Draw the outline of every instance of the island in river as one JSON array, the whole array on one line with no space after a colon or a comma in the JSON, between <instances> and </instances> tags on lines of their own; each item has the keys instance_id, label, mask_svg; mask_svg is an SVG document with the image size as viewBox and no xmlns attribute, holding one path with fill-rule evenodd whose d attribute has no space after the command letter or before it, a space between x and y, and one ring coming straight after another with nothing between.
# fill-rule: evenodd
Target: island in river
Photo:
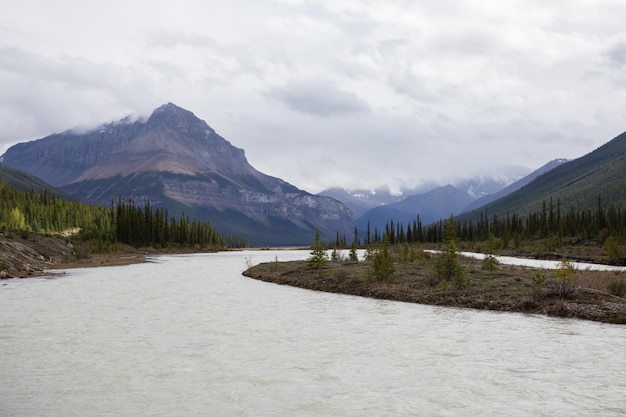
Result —
<instances>
[{"instance_id":1,"label":"island in river","mask_svg":"<svg viewBox=\"0 0 626 417\"><path fill-rule=\"evenodd\" d=\"M573 275L559 275L558 271L547 271L521 266L501 265L492 271L483 269L482 260L460 257L464 272L463 284L459 285L447 280L437 278L433 270L433 255L424 254L423 258L415 262L396 264L394 273L384 280L377 279L373 274L371 261L330 261L321 269L311 269L306 261L276 262L263 263L249 268L243 274L248 277L264 281L314 290L405 302L546 315L590 320L602 322L626 324L626 299L610 293L609 288L612 282L623 281L626 274L622 272L608 271L573 270Z\"/></svg>"},{"instance_id":2,"label":"island in river","mask_svg":"<svg viewBox=\"0 0 626 417\"><path fill-rule=\"evenodd\" d=\"M316 290L399 301L470 308L519 312L585 319L611 323L626 323L626 298L612 294L609 290L610 283L624 281L626 273L622 272L576 270L573 279L567 282L569 291L559 295L563 285L552 271L543 271L527 267L503 265L492 271L483 270L480 260L461 257L465 272L465 284L460 286L436 279L433 274L433 257L425 252L423 257L416 262L396 264L394 273L387 279L380 281L372 277L372 263L363 261L357 262L340 261L330 262L323 268L318 270L307 268L307 261L279 262L263 263L248 269L244 274L249 277L275 283ZM25 277L50 275L50 269L115 265L122 265L146 261L146 255L161 253L154 250L125 247L115 252L94 254L81 252L69 239L35 234L6 236L0 233L0 278Z\"/></svg>"}]
</instances>

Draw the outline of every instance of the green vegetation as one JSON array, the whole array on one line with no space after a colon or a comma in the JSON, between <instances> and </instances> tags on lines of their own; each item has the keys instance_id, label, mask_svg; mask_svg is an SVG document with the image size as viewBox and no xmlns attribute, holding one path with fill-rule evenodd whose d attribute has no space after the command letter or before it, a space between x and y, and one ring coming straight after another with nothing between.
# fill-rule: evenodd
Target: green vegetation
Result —
<instances>
[{"instance_id":1,"label":"green vegetation","mask_svg":"<svg viewBox=\"0 0 626 417\"><path fill-rule=\"evenodd\" d=\"M393 259L390 252L389 244L389 240L385 239L383 242L382 247L378 248L374 248L371 255L373 271L373 275L377 281L387 281L395 271L395 267Z\"/></svg>"},{"instance_id":2,"label":"green vegetation","mask_svg":"<svg viewBox=\"0 0 626 417\"><path fill-rule=\"evenodd\" d=\"M106 234L112 234L113 228L110 209L103 207L65 200L54 195L49 190L25 192L0 183L0 230L11 232L29 231L45 234L52 234L78 227L87 229L96 228Z\"/></svg>"},{"instance_id":3,"label":"green vegetation","mask_svg":"<svg viewBox=\"0 0 626 417\"><path fill-rule=\"evenodd\" d=\"M625 251L626 235L626 212L624 208L611 205L606 207L599 198L594 209L578 210L571 208L566 211L562 209L559 200L544 202L540 211L529 213L525 218L515 213L501 217L496 215L488 216L487 212L481 212L478 222L454 219L455 231L455 242L466 250L473 250L484 252L489 245L493 251L527 254L531 253L539 257L543 254L549 253L561 258L564 253L558 256L567 246L574 248L566 256L618 265L626 265ZM422 225L418 215L412 223L405 226L401 223L388 222L382 235L376 228L372 234L366 234L365 246L378 244L388 237L391 246L417 243L439 245L446 242L446 225L449 229L450 218L427 226ZM582 249L588 253L593 247L596 254L582 254Z\"/></svg>"},{"instance_id":4,"label":"green vegetation","mask_svg":"<svg viewBox=\"0 0 626 417\"><path fill-rule=\"evenodd\" d=\"M311 248L310 256L311 256L308 260L307 267L311 269L319 270L324 267L325 267L328 262L328 257L325 246L321 239L320 229L316 227L314 237L314 242Z\"/></svg>"},{"instance_id":5,"label":"green vegetation","mask_svg":"<svg viewBox=\"0 0 626 417\"><path fill-rule=\"evenodd\" d=\"M490 214L505 217L512 209L522 216L526 216L530 213L540 211L545 200L550 196L555 200L560 200L561 206L568 209L573 206L578 210L594 210L599 196L603 202L609 206L626 207L626 195L624 191L626 184L626 133L623 133L594 151L580 158L567 162L540 176L527 186L496 201L489 205ZM461 220L477 219L479 215L478 211L462 215Z\"/></svg>"},{"instance_id":6,"label":"green vegetation","mask_svg":"<svg viewBox=\"0 0 626 417\"><path fill-rule=\"evenodd\" d=\"M459 261L459 255L456 246L456 229L453 216L449 216L451 217L445 222L443 234L443 241L446 245L443 251L437 258L434 264L434 270L439 277L447 281L453 280L459 286L464 284L464 271Z\"/></svg>"},{"instance_id":7,"label":"green vegetation","mask_svg":"<svg viewBox=\"0 0 626 417\"><path fill-rule=\"evenodd\" d=\"M495 254L495 239L492 234L490 234L485 247L484 254L485 252L485 257L482 263L483 270L491 271L495 271L498 267L499 263L498 259L494 256Z\"/></svg>"},{"instance_id":8,"label":"green vegetation","mask_svg":"<svg viewBox=\"0 0 626 417\"><path fill-rule=\"evenodd\" d=\"M554 279L551 283L555 293L561 298L564 298L568 296L574 291L575 287L576 271L570 262L565 258L563 258L554 274Z\"/></svg>"},{"instance_id":9,"label":"green vegetation","mask_svg":"<svg viewBox=\"0 0 626 417\"><path fill-rule=\"evenodd\" d=\"M328 261L325 247L317 229L311 249L311 257L306 261L271 263L250 266L244 275L258 279L310 289L401 301L494 310L526 312L587 319L615 323L626 323L626 283L621 272L577 270L567 258L562 257L558 268L552 272L519 266L500 266L494 255L495 249L503 240L490 233L483 244L488 256L482 260L463 257L457 248L459 225L451 215L443 225L439 244L413 242L391 245L389 233L384 233L382 242L373 243L366 247L365 256L359 261L356 251L356 235L346 258L334 247L332 263ZM426 245L439 249L426 251L422 248Z\"/></svg>"},{"instance_id":10,"label":"green vegetation","mask_svg":"<svg viewBox=\"0 0 626 417\"><path fill-rule=\"evenodd\" d=\"M608 289L611 294L619 297L623 297L626 293L626 282L623 278L618 280L613 280L608 283Z\"/></svg>"},{"instance_id":11,"label":"green vegetation","mask_svg":"<svg viewBox=\"0 0 626 417\"><path fill-rule=\"evenodd\" d=\"M184 214L178 219L168 217L167 210L152 208L147 201L142 207L134 204L132 200L124 201L120 199L116 205L112 202L110 208L67 200L54 195L49 190L25 192L0 182L0 231L7 233L20 233L61 234L66 231L79 232L78 239L88 243L90 250L101 252L114 250L120 243L138 247L171 248L215 249L246 246L246 242L239 238L222 236L207 222L191 221Z\"/></svg>"},{"instance_id":12,"label":"green vegetation","mask_svg":"<svg viewBox=\"0 0 626 417\"><path fill-rule=\"evenodd\" d=\"M578 318L614 323L626 323L626 299L616 296L620 286L624 286L624 272L577 270L573 274L565 259L561 269L547 273L541 270L517 266L503 266L495 271L485 271L482 267L482 260L459 256L458 260L462 269L471 280L464 279L464 285L455 285L453 281L443 280L432 280L438 255L426 252L417 261L408 263L398 262L402 253L389 246L389 255L393 261L394 272L383 279L373 279L374 259L355 262L349 260L330 262L323 268L316 270L308 267L308 261L269 262L250 267L244 274L249 277L271 282L316 290L398 301L504 311L510 311Z\"/></svg>"},{"instance_id":13,"label":"green vegetation","mask_svg":"<svg viewBox=\"0 0 626 417\"><path fill-rule=\"evenodd\" d=\"M194 219L190 221L189 217L182 214L179 219L168 216L168 209L152 209L149 202L145 203L143 207L135 205L133 201L129 200L125 202L120 199L114 211L115 241L138 247L145 247L166 248L171 247L220 249L230 247L242 247L246 246L245 240L234 237L224 237L215 230L208 221L201 222Z\"/></svg>"}]
</instances>

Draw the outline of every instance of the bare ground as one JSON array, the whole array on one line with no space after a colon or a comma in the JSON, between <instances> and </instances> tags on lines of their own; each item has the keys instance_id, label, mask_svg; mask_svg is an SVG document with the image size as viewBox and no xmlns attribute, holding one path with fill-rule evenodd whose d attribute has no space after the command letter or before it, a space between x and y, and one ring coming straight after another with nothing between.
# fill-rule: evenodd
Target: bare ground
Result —
<instances>
[{"instance_id":1,"label":"bare ground","mask_svg":"<svg viewBox=\"0 0 626 417\"><path fill-rule=\"evenodd\" d=\"M564 284L549 271L543 271L545 282L540 285L536 284L537 269L514 266L500 266L496 271L483 271L479 260L462 258L467 284L459 286L436 278L433 272L431 256L426 255L422 260L408 264L396 264L396 271L388 280L380 281L373 276L371 264L367 262L330 262L326 268L319 270L306 269L306 261L262 263L245 271L244 275L261 280L316 290L416 303L505 311L510 311L585 319L610 323L626 323L626 298L612 295L608 289L611 282L626 280L626 272L577 271L574 279L567 283L566 294L561 294ZM45 236L36 234L8 235L0 234L0 278L27 277L49 275L51 269L121 265L146 262L146 255L161 252L125 247L111 253L90 254L83 247L72 242L71 238L58 236Z\"/></svg>"},{"instance_id":2,"label":"bare ground","mask_svg":"<svg viewBox=\"0 0 626 417\"><path fill-rule=\"evenodd\" d=\"M80 267L115 265L123 265L145 261L144 252L125 246L123 250L110 253L90 254L86 248L80 244L75 244L70 238L58 236L46 236L32 233L22 235L18 234L8 235L0 234L0 278L23 278L35 276L41 276L51 274L46 270Z\"/></svg>"},{"instance_id":3,"label":"bare ground","mask_svg":"<svg viewBox=\"0 0 626 417\"><path fill-rule=\"evenodd\" d=\"M243 272L245 276L265 281L315 290L406 302L490 310L519 312L590 320L602 322L626 324L626 299L609 293L609 282L626 279L626 272L577 271L572 279L563 280L554 276L554 271L540 271L545 279L540 285L536 283L537 269L514 266L500 266L496 271L484 271L480 260L461 258L465 269L464 284L459 285L437 278L433 272L432 258L428 257L412 264L396 264L396 272L384 281L377 280L373 274L371 264L367 262L329 262L326 268L319 270L306 268L306 261L262 263Z\"/></svg>"}]
</instances>

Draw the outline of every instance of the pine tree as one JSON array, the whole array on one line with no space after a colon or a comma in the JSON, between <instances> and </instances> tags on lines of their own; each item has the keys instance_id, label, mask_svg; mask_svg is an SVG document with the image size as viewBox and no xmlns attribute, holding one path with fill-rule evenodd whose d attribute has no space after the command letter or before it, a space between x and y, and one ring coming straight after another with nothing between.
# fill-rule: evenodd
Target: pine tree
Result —
<instances>
[{"instance_id":1,"label":"pine tree","mask_svg":"<svg viewBox=\"0 0 626 417\"><path fill-rule=\"evenodd\" d=\"M436 274L445 280L449 280L453 279L455 284L460 286L465 284L464 277L464 271L460 263L459 256L456 246L456 226L453 216L452 216L443 224L443 240L446 245L445 248L435 261L434 266Z\"/></svg>"},{"instance_id":2,"label":"pine tree","mask_svg":"<svg viewBox=\"0 0 626 417\"><path fill-rule=\"evenodd\" d=\"M358 260L357 247L355 242L353 242L350 248L349 256L349 260L351 261L358 262Z\"/></svg>"},{"instance_id":3,"label":"pine tree","mask_svg":"<svg viewBox=\"0 0 626 417\"><path fill-rule=\"evenodd\" d=\"M311 248L310 256L311 256L308 260L307 267L313 269L321 269L327 264L328 260L328 256L321 238L320 230L316 226L314 237L314 242Z\"/></svg>"},{"instance_id":4,"label":"pine tree","mask_svg":"<svg viewBox=\"0 0 626 417\"><path fill-rule=\"evenodd\" d=\"M379 281L384 281L388 279L395 271L395 267L389 248L390 243L390 239L388 235L385 234L382 246L382 250L377 250L373 255L372 261L375 278Z\"/></svg>"}]
</instances>

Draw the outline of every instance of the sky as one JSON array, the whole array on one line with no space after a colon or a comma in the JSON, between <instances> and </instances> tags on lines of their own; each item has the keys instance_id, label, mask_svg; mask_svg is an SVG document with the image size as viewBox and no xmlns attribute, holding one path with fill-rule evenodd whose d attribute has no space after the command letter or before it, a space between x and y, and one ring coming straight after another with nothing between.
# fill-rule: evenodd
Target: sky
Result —
<instances>
[{"instance_id":1,"label":"sky","mask_svg":"<svg viewBox=\"0 0 626 417\"><path fill-rule=\"evenodd\" d=\"M235 146L244 149L249 162L260 171L315 193L332 186L347 188L410 187L433 181L443 185L462 177L498 175L511 165L536 169L554 158L580 158L626 130L626 8L622 0L482 0L476 3L463 0L231 0L227 2L212 0L111 0L104 2L77 0L0 0L0 155L11 145L74 128L89 128L130 115L147 117L152 110L170 101L193 112Z\"/></svg>"}]
</instances>

